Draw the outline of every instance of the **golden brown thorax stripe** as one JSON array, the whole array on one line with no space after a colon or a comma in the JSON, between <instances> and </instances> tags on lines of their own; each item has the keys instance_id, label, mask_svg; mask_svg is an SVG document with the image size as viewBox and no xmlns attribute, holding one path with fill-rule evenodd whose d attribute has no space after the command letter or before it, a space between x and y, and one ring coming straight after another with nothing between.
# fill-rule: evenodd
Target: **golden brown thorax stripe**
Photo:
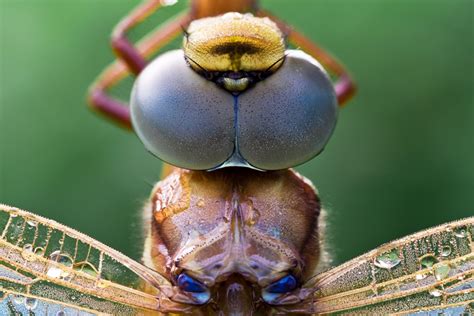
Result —
<instances>
[{"instance_id":1,"label":"golden brown thorax stripe","mask_svg":"<svg viewBox=\"0 0 474 316\"><path fill-rule=\"evenodd\" d=\"M255 17L250 14L228 13L222 16L201 19L192 22L187 30L188 34L184 39L183 49L193 68L198 71L202 71L201 67L207 71L265 71L284 57L285 45L282 33L271 19Z\"/></svg>"}]
</instances>

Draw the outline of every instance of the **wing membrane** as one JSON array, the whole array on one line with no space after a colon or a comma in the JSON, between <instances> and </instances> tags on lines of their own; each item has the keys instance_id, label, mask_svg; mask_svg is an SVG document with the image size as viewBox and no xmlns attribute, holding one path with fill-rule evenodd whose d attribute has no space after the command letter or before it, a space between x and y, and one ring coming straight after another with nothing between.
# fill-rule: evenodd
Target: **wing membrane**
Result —
<instances>
[{"instance_id":1,"label":"wing membrane","mask_svg":"<svg viewBox=\"0 0 474 316\"><path fill-rule=\"evenodd\" d=\"M474 217L450 223L417 233L384 245L368 253L315 277L305 285L308 291L314 291L309 303L311 311L315 313L366 314L384 314L437 313L460 314L473 312L474 306Z\"/></svg>"},{"instance_id":2,"label":"wing membrane","mask_svg":"<svg viewBox=\"0 0 474 316\"><path fill-rule=\"evenodd\" d=\"M22 313L26 311L43 314L72 315L92 315L103 313L132 315L133 314L146 314L160 309L160 305L166 298L160 291L165 291L170 284L164 277L118 252L79 232L55 222L21 210L0 204L0 311L6 314Z\"/></svg>"}]
</instances>

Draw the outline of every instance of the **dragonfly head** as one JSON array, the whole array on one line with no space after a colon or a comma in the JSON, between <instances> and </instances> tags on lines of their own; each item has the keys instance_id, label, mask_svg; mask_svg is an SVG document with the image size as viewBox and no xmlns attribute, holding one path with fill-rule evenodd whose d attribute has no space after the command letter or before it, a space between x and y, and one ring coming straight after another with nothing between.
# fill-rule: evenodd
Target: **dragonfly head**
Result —
<instances>
[{"instance_id":1,"label":"dragonfly head","mask_svg":"<svg viewBox=\"0 0 474 316\"><path fill-rule=\"evenodd\" d=\"M142 71L135 82L131 98L132 123L137 134L148 150L154 155L172 165L193 170L214 170L226 167L245 167L260 170L280 170L301 164L313 158L321 152L330 138L336 124L338 108L335 92L331 80L319 62L299 50L286 50L282 35L274 23L268 19L233 13L218 17L208 18L192 22L185 37L183 49L166 52L155 59Z\"/></svg>"}]
</instances>

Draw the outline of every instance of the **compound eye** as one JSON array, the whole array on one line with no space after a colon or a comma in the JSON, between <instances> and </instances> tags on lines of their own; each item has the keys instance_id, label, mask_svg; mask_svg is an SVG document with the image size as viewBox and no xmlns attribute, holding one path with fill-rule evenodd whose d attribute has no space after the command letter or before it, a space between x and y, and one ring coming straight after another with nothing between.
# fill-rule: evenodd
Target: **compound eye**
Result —
<instances>
[{"instance_id":1,"label":"compound eye","mask_svg":"<svg viewBox=\"0 0 474 316\"><path fill-rule=\"evenodd\" d=\"M166 162L182 168L197 170L207 170L223 164L232 154L234 147L234 99L231 94L216 86L216 84L200 76L187 65L182 50L176 50L162 54L153 61L144 69L135 82L131 98L131 108L132 122L135 130L140 139L151 153Z\"/></svg>"},{"instance_id":2,"label":"compound eye","mask_svg":"<svg viewBox=\"0 0 474 316\"><path fill-rule=\"evenodd\" d=\"M334 88L327 74L319 63L315 59L301 51L295 50L288 50L284 64L273 74L255 85L255 87L239 96L238 138L240 155L251 165L259 169L268 170L275 170L289 168L303 163L313 158L323 150L333 131L337 120L338 106Z\"/></svg>"},{"instance_id":3,"label":"compound eye","mask_svg":"<svg viewBox=\"0 0 474 316\"><path fill-rule=\"evenodd\" d=\"M265 301L270 304L279 297L283 294L291 292L297 288L297 280L293 275L289 274L284 277L272 283L265 288L262 293L262 296Z\"/></svg>"}]
</instances>

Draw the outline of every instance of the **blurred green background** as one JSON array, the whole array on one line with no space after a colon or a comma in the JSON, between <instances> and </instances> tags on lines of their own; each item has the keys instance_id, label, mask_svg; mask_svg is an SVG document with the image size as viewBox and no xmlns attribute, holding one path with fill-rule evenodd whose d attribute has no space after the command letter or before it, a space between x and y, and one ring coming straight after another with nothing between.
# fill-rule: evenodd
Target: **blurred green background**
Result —
<instances>
[{"instance_id":1,"label":"blurred green background","mask_svg":"<svg viewBox=\"0 0 474 316\"><path fill-rule=\"evenodd\" d=\"M427 227L474 214L473 0L361 0L268 1L261 4L332 52L347 65L357 80L359 91L356 99L340 112L339 124L331 141L322 155L297 169L313 180L329 213L329 242L337 264L383 243ZM100 119L86 108L85 99L87 88L96 76L113 58L108 40L112 27L138 2L113 0L43 1L1 0L1 4L0 201L62 222L136 258L140 257L141 231L140 208L160 174L160 162L148 154L135 136ZM160 12L155 20L170 17L186 7L187 3L180 1L177 5ZM141 31L157 23L149 22ZM129 91L127 86L120 93Z\"/></svg>"}]
</instances>

